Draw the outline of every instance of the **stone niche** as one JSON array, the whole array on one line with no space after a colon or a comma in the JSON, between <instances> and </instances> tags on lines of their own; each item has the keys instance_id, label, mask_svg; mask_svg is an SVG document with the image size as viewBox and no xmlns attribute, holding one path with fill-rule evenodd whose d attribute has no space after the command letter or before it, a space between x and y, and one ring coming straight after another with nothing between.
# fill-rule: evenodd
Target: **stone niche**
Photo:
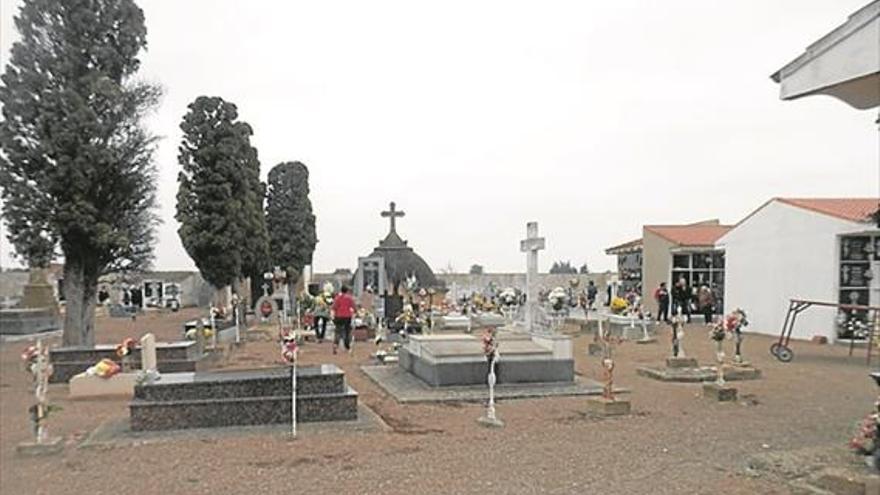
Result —
<instances>
[{"instance_id":1,"label":"stone niche","mask_svg":"<svg viewBox=\"0 0 880 495\"><path fill-rule=\"evenodd\" d=\"M455 335L413 335L409 337L407 344L399 350L399 366L431 386L437 387L486 384L488 364L483 352L481 337L459 334ZM500 357L496 367L497 383L504 384L547 383L570 383L574 381L574 365L571 337L559 335L535 336L503 332L498 335Z\"/></svg>"}]
</instances>

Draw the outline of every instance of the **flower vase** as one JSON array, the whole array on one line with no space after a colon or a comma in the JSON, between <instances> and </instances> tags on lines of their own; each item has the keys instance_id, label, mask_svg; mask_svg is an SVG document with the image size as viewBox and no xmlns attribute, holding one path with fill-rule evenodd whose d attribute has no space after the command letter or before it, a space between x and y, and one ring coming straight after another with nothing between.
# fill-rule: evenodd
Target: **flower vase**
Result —
<instances>
[{"instance_id":1,"label":"flower vase","mask_svg":"<svg viewBox=\"0 0 880 495\"><path fill-rule=\"evenodd\" d=\"M735 351L734 362L738 364L743 364L743 359L741 353L741 346L743 338L741 333L738 329L735 333Z\"/></svg>"},{"instance_id":2,"label":"flower vase","mask_svg":"<svg viewBox=\"0 0 880 495\"><path fill-rule=\"evenodd\" d=\"M716 360L718 365L717 370L717 374L716 385L723 387L725 384L723 366L725 354L723 350L723 341L717 339L716 344Z\"/></svg>"}]
</instances>

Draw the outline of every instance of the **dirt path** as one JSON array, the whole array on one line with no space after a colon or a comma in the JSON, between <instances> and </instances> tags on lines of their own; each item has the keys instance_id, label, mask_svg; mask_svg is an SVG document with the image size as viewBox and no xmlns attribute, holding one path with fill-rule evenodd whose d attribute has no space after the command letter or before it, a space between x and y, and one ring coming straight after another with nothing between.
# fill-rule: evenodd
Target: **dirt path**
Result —
<instances>
[{"instance_id":1,"label":"dirt path","mask_svg":"<svg viewBox=\"0 0 880 495\"><path fill-rule=\"evenodd\" d=\"M51 418L52 433L66 438L69 445L62 456L40 459L16 458L14 445L30 437L26 410L30 402L27 374L20 368L19 355L26 343L8 343L0 345L0 494L105 494L124 492L144 494L329 493L601 493L605 494L790 493L788 487L765 478L746 475L746 458L760 453L842 445L848 441L854 422L865 414L876 395L861 354L849 359L845 348L794 342L796 357L792 364L780 364L766 352L772 339L748 335L745 345L745 356L765 372L762 380L736 383L744 400L736 404L711 403L701 398L699 385L661 383L635 375L636 364L660 364L668 351L666 332L655 345L624 344L616 350L616 382L632 390L633 416L602 420L585 415L582 397L500 401L497 412L508 425L502 430L488 430L476 425L482 409L479 404L401 405L383 393L358 367L370 361L373 344L357 344L354 355L331 355L329 344L305 344L301 356L302 363L334 363L346 370L348 383L359 392L361 402L377 412L393 430L389 432L323 434L303 437L292 442L274 434L222 435L212 438L175 440L107 449L75 449L76 442L107 419L127 417L127 400L68 401L65 385L52 385L51 398L65 409ZM98 342L111 343L152 330L160 341L180 339L182 321L198 314L190 309L179 313L151 313L135 321L103 318L98 320ZM277 346L270 342L249 342L222 366L246 368L278 364ZM712 347L703 327L693 325L687 333L687 349L706 364L712 360ZM576 371L586 377L600 378L598 361L585 355L586 337L576 339Z\"/></svg>"}]
</instances>

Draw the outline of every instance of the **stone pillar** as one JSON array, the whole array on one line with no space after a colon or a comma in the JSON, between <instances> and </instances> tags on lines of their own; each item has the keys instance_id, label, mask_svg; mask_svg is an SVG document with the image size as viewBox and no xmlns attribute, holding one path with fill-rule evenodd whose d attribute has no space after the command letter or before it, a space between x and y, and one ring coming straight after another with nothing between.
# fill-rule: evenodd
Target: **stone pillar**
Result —
<instances>
[{"instance_id":1,"label":"stone pillar","mask_svg":"<svg viewBox=\"0 0 880 495\"><path fill-rule=\"evenodd\" d=\"M538 237L538 227L537 222L529 222L527 225L527 238L521 241L520 251L527 254L526 291L527 296L525 308L525 324L527 331L533 332L534 313L538 304L537 284L538 266L538 251L545 249L545 239Z\"/></svg>"},{"instance_id":2,"label":"stone pillar","mask_svg":"<svg viewBox=\"0 0 880 495\"><path fill-rule=\"evenodd\" d=\"M51 308L56 314L58 311L58 307L53 287L48 283L47 276L47 270L44 268L31 268L29 272L29 282L24 286L21 306L25 308Z\"/></svg>"},{"instance_id":3,"label":"stone pillar","mask_svg":"<svg viewBox=\"0 0 880 495\"><path fill-rule=\"evenodd\" d=\"M157 370L157 362L155 336L151 333L147 333L140 339L141 351L141 368L145 371L149 372Z\"/></svg>"}]
</instances>

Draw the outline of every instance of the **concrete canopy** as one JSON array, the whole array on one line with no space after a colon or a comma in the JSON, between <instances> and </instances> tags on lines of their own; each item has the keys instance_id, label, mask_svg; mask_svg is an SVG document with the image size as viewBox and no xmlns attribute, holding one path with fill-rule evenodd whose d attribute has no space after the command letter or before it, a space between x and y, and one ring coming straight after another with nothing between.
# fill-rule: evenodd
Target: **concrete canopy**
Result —
<instances>
[{"instance_id":1,"label":"concrete canopy","mask_svg":"<svg viewBox=\"0 0 880 495\"><path fill-rule=\"evenodd\" d=\"M875 0L850 16L847 21L809 46L804 53L772 75L771 79L780 84L780 99L789 100L811 95L821 94L835 97L860 110L870 109L880 106L880 0Z\"/></svg>"}]
</instances>

